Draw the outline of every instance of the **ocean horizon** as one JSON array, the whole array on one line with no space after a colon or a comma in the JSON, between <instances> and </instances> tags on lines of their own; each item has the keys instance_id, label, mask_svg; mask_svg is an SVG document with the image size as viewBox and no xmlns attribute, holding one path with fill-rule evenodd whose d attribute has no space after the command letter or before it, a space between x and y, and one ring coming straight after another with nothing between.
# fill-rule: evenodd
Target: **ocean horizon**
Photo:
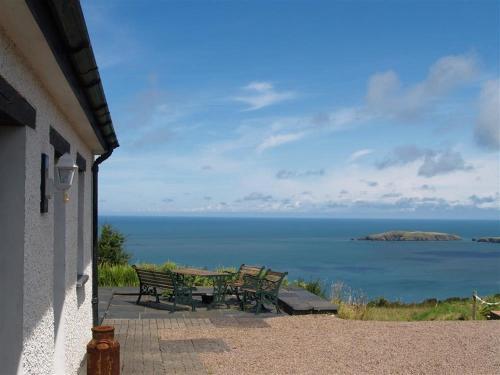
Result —
<instances>
[{"instance_id":1,"label":"ocean horizon","mask_svg":"<svg viewBox=\"0 0 500 375\"><path fill-rule=\"evenodd\" d=\"M132 256L131 263L161 263L172 261L180 264L211 269L219 267L238 267L241 263L258 264L289 273L289 279L320 280L329 294L332 283L341 282L370 299L379 297L406 302L415 302L430 298L468 297L476 289L480 295L500 294L500 248L498 244L473 242L473 238L500 235L500 224L497 220L354 219L259 217L112 216L100 216L99 224L110 224L127 236L126 249ZM370 234L389 230L413 230L442 232L460 235L461 241L384 242L360 241L354 239Z\"/></svg>"}]
</instances>

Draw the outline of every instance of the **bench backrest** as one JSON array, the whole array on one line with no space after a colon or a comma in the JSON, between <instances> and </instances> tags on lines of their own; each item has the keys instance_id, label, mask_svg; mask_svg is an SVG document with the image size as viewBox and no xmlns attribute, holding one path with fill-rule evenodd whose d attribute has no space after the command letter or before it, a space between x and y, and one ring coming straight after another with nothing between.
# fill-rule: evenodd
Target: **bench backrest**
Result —
<instances>
[{"instance_id":1,"label":"bench backrest","mask_svg":"<svg viewBox=\"0 0 500 375\"><path fill-rule=\"evenodd\" d=\"M279 272L268 269L265 273L262 279L261 288L264 290L272 292L278 292L281 285L288 272Z\"/></svg>"},{"instance_id":2,"label":"bench backrest","mask_svg":"<svg viewBox=\"0 0 500 375\"><path fill-rule=\"evenodd\" d=\"M136 267L134 264L133 267L137 274L139 281L142 285L146 285L159 288L170 290L174 290L175 287L174 282L175 284L174 275L169 271L165 271L165 272L149 270Z\"/></svg>"},{"instance_id":3,"label":"bench backrest","mask_svg":"<svg viewBox=\"0 0 500 375\"><path fill-rule=\"evenodd\" d=\"M239 269L236 278L239 281L243 282L244 280L244 276L247 275L255 277L259 277L264 269L264 267L262 266L254 266L250 265L242 264Z\"/></svg>"}]
</instances>

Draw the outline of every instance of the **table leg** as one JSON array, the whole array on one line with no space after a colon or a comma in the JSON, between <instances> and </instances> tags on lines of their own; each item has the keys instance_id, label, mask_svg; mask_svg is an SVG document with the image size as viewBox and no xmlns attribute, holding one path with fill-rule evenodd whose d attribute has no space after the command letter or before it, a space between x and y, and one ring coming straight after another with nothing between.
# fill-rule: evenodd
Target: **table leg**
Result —
<instances>
[{"instance_id":1,"label":"table leg","mask_svg":"<svg viewBox=\"0 0 500 375\"><path fill-rule=\"evenodd\" d=\"M213 300L211 306L211 307L215 307L219 305L226 305L226 304L225 300L227 288L226 277L225 275L223 276L217 276L213 277Z\"/></svg>"}]
</instances>

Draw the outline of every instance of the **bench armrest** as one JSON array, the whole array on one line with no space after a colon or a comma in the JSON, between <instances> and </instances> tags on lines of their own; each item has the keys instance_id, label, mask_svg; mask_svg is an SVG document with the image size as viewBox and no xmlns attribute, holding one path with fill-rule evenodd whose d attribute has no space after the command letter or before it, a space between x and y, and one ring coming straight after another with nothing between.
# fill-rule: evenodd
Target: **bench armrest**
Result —
<instances>
[{"instance_id":1,"label":"bench armrest","mask_svg":"<svg viewBox=\"0 0 500 375\"><path fill-rule=\"evenodd\" d=\"M243 288L247 288L256 289L256 290L260 287L261 281L261 279L255 276L245 274L244 276L243 274Z\"/></svg>"}]
</instances>

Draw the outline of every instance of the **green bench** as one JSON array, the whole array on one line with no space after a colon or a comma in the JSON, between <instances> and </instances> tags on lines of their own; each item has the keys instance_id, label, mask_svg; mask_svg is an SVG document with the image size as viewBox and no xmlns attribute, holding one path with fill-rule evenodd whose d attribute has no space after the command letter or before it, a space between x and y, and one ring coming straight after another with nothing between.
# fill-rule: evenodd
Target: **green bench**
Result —
<instances>
[{"instance_id":1,"label":"green bench","mask_svg":"<svg viewBox=\"0 0 500 375\"><path fill-rule=\"evenodd\" d=\"M175 312L176 304L187 305L191 306L192 311L195 311L195 302L193 298L193 292L196 288L184 284L182 279L175 274L169 271L160 272L141 268L134 265L132 266L138 277L140 285L139 288L139 295L136 303L139 304L143 295L148 295L156 297L156 302L160 303L159 296L163 294L168 295L169 300L173 301L173 308Z\"/></svg>"},{"instance_id":2,"label":"green bench","mask_svg":"<svg viewBox=\"0 0 500 375\"><path fill-rule=\"evenodd\" d=\"M287 274L287 272L279 272L268 269L261 277L248 275L243 276L244 281L240 291L243 292L243 299L240 304L242 310L243 310L247 302L253 300L256 302L256 309L255 313L259 314L264 304L271 304L275 306L277 315L280 311L278 297L279 290L283 281Z\"/></svg>"},{"instance_id":3,"label":"green bench","mask_svg":"<svg viewBox=\"0 0 500 375\"><path fill-rule=\"evenodd\" d=\"M236 296L238 301L240 301L240 290L244 285L244 277L247 276L260 277L265 267L259 266L254 266L250 265L242 264L239 269L236 273L232 273L233 277L231 281L228 281L227 286L227 292ZM225 271L229 274L230 272Z\"/></svg>"}]
</instances>

